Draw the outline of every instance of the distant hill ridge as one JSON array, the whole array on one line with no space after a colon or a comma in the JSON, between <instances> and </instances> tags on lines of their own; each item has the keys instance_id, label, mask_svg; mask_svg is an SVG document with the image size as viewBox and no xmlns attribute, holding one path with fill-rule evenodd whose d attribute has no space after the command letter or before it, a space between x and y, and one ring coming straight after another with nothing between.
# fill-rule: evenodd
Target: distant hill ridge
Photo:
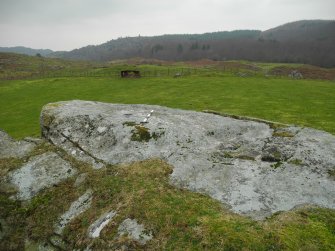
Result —
<instances>
[{"instance_id":1,"label":"distant hill ridge","mask_svg":"<svg viewBox=\"0 0 335 251\"><path fill-rule=\"evenodd\" d=\"M53 51L49 49L34 49L21 46L18 46L14 47L0 47L0 52L9 52L23 54L32 56L38 54L42 55L40 56L45 56L54 52L55 51Z\"/></svg>"},{"instance_id":2,"label":"distant hill ridge","mask_svg":"<svg viewBox=\"0 0 335 251\"><path fill-rule=\"evenodd\" d=\"M195 60L207 58L213 60L244 60L269 62L300 63L315 65L325 67L335 67L335 20L303 20L285 24L266 31L254 30L245 30L227 31L198 34L175 34L147 37L142 36L118 38L96 46L92 45L66 52L53 52L46 56L53 57L79 60L108 61L122 59L127 59L137 57L163 60L180 61Z\"/></svg>"},{"instance_id":3,"label":"distant hill ridge","mask_svg":"<svg viewBox=\"0 0 335 251\"><path fill-rule=\"evenodd\" d=\"M290 40L307 41L305 40L312 41L320 41L329 39L334 41L335 37L335 21L321 20L301 20L303 21L298 21L285 24L268 30L263 32L262 35L263 38L275 39L281 41Z\"/></svg>"}]
</instances>

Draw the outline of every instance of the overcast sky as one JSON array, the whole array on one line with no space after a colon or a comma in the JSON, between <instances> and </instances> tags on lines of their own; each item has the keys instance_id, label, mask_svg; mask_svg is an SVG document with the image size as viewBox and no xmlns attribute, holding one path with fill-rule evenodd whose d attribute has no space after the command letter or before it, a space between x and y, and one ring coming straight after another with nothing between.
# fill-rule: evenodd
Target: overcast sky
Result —
<instances>
[{"instance_id":1,"label":"overcast sky","mask_svg":"<svg viewBox=\"0 0 335 251\"><path fill-rule=\"evenodd\" d=\"M242 29L256 29L265 30L288 22L306 19L335 19L335 0L0 0L0 46L24 46L34 48L48 48L54 50L70 50L92 44L100 44L112 39L128 36L148 36L165 34L198 33Z\"/></svg>"}]
</instances>

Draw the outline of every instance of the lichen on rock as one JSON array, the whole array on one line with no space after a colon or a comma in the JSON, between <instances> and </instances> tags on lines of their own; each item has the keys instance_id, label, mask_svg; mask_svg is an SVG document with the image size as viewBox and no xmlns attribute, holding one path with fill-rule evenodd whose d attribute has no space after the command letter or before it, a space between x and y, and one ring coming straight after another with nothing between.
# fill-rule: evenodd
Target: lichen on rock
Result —
<instances>
[{"instance_id":1,"label":"lichen on rock","mask_svg":"<svg viewBox=\"0 0 335 251\"><path fill-rule=\"evenodd\" d=\"M13 157L17 158L21 158L25 156L31 151L32 151L35 145L34 143L22 140L21 141L17 141L12 138L6 133L0 129L0 159Z\"/></svg>"},{"instance_id":2,"label":"lichen on rock","mask_svg":"<svg viewBox=\"0 0 335 251\"><path fill-rule=\"evenodd\" d=\"M55 230L54 230L56 234L62 234L63 230L68 223L76 217L85 211L91 206L92 200L92 190L89 189L81 196L75 201L71 204L70 208L61 216L55 226Z\"/></svg>"},{"instance_id":3,"label":"lichen on rock","mask_svg":"<svg viewBox=\"0 0 335 251\"><path fill-rule=\"evenodd\" d=\"M144 245L153 238L153 236L151 232L145 230L144 225L138 223L136 219L131 219L127 218L119 225L118 230L118 235L121 236L127 236L131 239L138 242L139 244Z\"/></svg>"},{"instance_id":4,"label":"lichen on rock","mask_svg":"<svg viewBox=\"0 0 335 251\"><path fill-rule=\"evenodd\" d=\"M8 178L11 183L17 186L18 190L17 198L21 200L26 200L30 199L34 196L41 190L52 186L76 174L77 170L72 167L68 162L64 160L55 153L51 152L48 152L43 154L35 156L20 168L8 174Z\"/></svg>"}]
</instances>

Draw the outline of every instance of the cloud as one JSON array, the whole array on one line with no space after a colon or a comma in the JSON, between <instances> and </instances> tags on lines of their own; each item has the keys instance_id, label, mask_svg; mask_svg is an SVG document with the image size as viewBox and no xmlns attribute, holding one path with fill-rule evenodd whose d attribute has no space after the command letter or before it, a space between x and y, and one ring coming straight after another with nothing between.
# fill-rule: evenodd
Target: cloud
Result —
<instances>
[{"instance_id":1,"label":"cloud","mask_svg":"<svg viewBox=\"0 0 335 251\"><path fill-rule=\"evenodd\" d=\"M98 44L121 36L154 35L173 33L198 33L225 30L244 29L259 29L264 30L292 21L303 19L335 19L335 0L329 0L229 0L101 0L0 0L0 46L24 45L37 48L66 49L71 49L91 44Z\"/></svg>"}]
</instances>

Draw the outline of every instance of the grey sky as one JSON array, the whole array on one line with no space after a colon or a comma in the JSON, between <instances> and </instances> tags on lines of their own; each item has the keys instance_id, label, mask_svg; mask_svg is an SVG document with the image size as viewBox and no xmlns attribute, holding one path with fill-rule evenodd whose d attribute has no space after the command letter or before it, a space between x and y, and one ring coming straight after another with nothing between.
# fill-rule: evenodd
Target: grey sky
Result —
<instances>
[{"instance_id":1,"label":"grey sky","mask_svg":"<svg viewBox=\"0 0 335 251\"><path fill-rule=\"evenodd\" d=\"M182 33L199 33L228 30L243 29L256 29L265 30L288 22L306 19L335 19L335 0L0 0L0 46L16 46L20 45L35 48L49 48L55 50L69 50L92 44L99 44L119 37L140 35L145 36Z\"/></svg>"}]
</instances>

